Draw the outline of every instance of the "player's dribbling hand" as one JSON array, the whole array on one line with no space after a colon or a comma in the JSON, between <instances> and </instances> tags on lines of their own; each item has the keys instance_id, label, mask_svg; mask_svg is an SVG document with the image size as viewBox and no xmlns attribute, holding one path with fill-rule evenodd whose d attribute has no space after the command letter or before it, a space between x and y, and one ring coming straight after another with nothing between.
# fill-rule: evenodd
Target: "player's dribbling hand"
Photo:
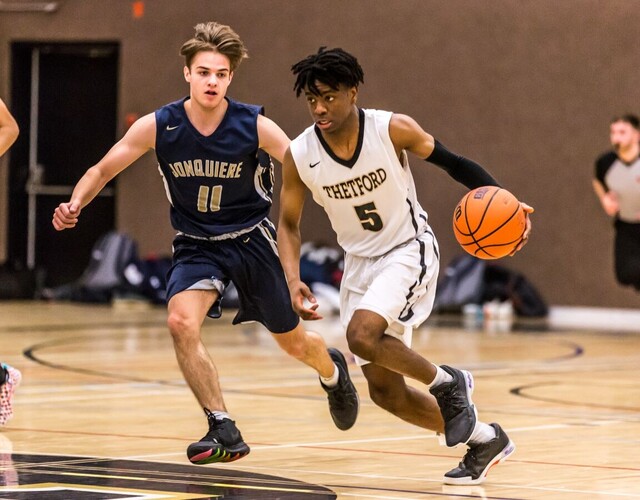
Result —
<instances>
[{"instance_id":1,"label":"player's dribbling hand","mask_svg":"<svg viewBox=\"0 0 640 500\"><path fill-rule=\"evenodd\" d=\"M318 320L324 318L317 311L319 304L309 288L306 284L299 280L295 280L289 284L290 293L292 298L292 304L295 312L304 320Z\"/></svg>"},{"instance_id":2,"label":"player's dribbling hand","mask_svg":"<svg viewBox=\"0 0 640 500\"><path fill-rule=\"evenodd\" d=\"M525 213L526 217L526 225L522 240L510 255L511 256L515 255L518 251L522 249L524 245L528 242L528 240L531 230L532 224L531 226L531 221L529 215L534 212L534 208L525 203L520 202L520 204Z\"/></svg>"},{"instance_id":3,"label":"player's dribbling hand","mask_svg":"<svg viewBox=\"0 0 640 500\"><path fill-rule=\"evenodd\" d=\"M75 227L78 222L78 217L81 211L80 204L76 201L71 201L66 203L62 203L54 210L52 224L57 231Z\"/></svg>"}]
</instances>

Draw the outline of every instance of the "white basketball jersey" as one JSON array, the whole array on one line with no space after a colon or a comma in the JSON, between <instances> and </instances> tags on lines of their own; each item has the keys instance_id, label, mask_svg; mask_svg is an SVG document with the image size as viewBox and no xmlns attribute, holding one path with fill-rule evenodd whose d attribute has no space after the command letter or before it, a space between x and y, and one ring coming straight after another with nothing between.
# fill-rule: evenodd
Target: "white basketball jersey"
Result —
<instances>
[{"instance_id":1,"label":"white basketball jersey","mask_svg":"<svg viewBox=\"0 0 640 500\"><path fill-rule=\"evenodd\" d=\"M389 125L392 112L360 109L360 128L357 146L352 159L347 161L339 158L332 152L315 126L309 127L290 144L291 151L301 179L311 191L315 201L325 209L340 245L347 253L364 257L377 257L423 233L427 227L427 215L417 201L414 181L404 151L400 162L390 138Z\"/></svg>"}]
</instances>

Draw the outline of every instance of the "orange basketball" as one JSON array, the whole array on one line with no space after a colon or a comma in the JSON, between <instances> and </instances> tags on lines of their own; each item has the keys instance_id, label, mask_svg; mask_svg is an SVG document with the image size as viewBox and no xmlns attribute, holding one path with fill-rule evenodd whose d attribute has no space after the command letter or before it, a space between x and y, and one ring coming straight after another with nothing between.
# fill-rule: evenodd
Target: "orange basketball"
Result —
<instances>
[{"instance_id":1,"label":"orange basketball","mask_svg":"<svg viewBox=\"0 0 640 500\"><path fill-rule=\"evenodd\" d=\"M453 221L453 228L456 239L465 251L481 259L496 259L509 255L522 240L526 226L526 215L519 202L509 191L495 186L484 186L472 190L463 197L454 210Z\"/></svg>"}]
</instances>

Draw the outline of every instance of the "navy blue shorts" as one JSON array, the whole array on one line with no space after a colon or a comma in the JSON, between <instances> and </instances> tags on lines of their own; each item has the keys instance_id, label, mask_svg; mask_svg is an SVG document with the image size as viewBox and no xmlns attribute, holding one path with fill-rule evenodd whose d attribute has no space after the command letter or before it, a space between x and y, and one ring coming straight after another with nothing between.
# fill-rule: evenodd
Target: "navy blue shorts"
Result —
<instances>
[{"instance_id":1,"label":"navy blue shorts","mask_svg":"<svg viewBox=\"0 0 640 500\"><path fill-rule=\"evenodd\" d=\"M293 310L284 272L279 261L273 224L265 220L252 231L235 238L217 241L199 240L181 235L176 237L173 243L173 264L167 276L167 303L174 294L190 289L217 289L221 292L232 280L238 292L239 311L233 320L233 324L257 320L273 333L284 333L292 330L299 324L299 318ZM214 318L219 316L219 300L211 309L207 315Z\"/></svg>"}]
</instances>

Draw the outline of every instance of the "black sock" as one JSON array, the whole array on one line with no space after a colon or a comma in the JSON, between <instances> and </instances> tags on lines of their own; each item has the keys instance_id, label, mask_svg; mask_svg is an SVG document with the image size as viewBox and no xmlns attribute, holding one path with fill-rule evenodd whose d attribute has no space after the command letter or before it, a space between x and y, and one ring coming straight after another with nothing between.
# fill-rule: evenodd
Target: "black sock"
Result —
<instances>
[{"instance_id":1,"label":"black sock","mask_svg":"<svg viewBox=\"0 0 640 500\"><path fill-rule=\"evenodd\" d=\"M4 366L0 365L0 386L2 386L6 381L8 375L7 371Z\"/></svg>"}]
</instances>

